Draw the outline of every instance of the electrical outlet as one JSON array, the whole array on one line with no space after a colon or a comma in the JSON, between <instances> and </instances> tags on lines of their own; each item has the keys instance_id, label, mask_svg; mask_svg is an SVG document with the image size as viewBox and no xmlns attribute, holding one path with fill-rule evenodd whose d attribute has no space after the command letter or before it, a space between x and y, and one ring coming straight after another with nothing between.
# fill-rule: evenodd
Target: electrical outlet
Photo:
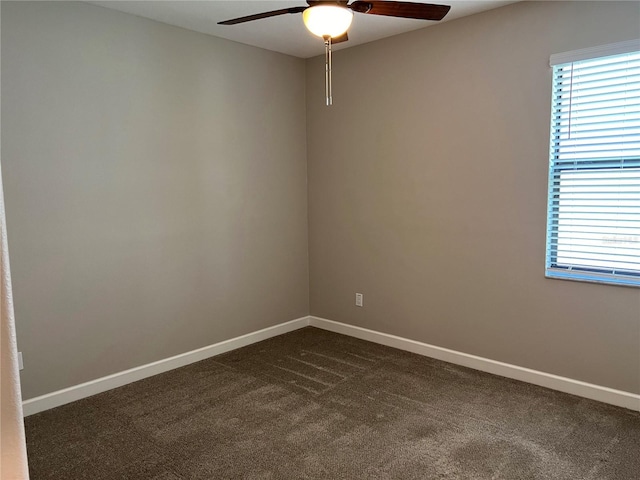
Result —
<instances>
[{"instance_id":1,"label":"electrical outlet","mask_svg":"<svg viewBox=\"0 0 640 480\"><path fill-rule=\"evenodd\" d=\"M361 307L363 307L363 294L359 293L356 293L355 298L355 300L356 306Z\"/></svg>"},{"instance_id":2,"label":"electrical outlet","mask_svg":"<svg viewBox=\"0 0 640 480\"><path fill-rule=\"evenodd\" d=\"M24 368L22 352L18 352L18 362L19 370L23 370Z\"/></svg>"}]
</instances>

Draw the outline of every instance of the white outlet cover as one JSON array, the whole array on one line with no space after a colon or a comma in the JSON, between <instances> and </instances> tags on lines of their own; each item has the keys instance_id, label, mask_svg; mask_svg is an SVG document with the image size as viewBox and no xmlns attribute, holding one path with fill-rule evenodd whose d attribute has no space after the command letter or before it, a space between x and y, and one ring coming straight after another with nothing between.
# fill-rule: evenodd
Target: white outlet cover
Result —
<instances>
[{"instance_id":1,"label":"white outlet cover","mask_svg":"<svg viewBox=\"0 0 640 480\"><path fill-rule=\"evenodd\" d=\"M24 368L22 352L18 352L18 362L19 370L23 370Z\"/></svg>"}]
</instances>

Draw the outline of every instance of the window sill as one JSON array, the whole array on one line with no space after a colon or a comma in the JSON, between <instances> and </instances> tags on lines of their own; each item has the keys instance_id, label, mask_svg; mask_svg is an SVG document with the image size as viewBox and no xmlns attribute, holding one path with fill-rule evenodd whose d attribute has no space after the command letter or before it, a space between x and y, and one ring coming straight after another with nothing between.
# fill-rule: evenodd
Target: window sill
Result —
<instances>
[{"instance_id":1,"label":"window sill","mask_svg":"<svg viewBox=\"0 0 640 480\"><path fill-rule=\"evenodd\" d=\"M582 272L573 270L549 268L545 272L545 278L575 281L610 285L640 288L640 277L605 274L601 274L593 272Z\"/></svg>"}]
</instances>

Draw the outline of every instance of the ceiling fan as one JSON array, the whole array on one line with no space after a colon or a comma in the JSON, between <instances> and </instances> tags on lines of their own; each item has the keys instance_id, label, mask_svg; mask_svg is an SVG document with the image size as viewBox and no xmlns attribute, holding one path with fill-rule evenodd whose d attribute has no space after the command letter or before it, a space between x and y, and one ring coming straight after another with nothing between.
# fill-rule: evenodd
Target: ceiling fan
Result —
<instances>
[{"instance_id":1,"label":"ceiling fan","mask_svg":"<svg viewBox=\"0 0 640 480\"><path fill-rule=\"evenodd\" d=\"M331 67L332 59L331 44L348 41L347 31L351 24L354 12L384 16L437 21L441 20L449 11L451 7L447 5L441 5L411 2L374 0L366 1L354 1L349 4L348 0L327 1L323 0L307 0L308 6L291 7L237 18L219 22L220 25L234 25L247 22L281 15L302 13L304 24L311 33L323 38L325 45L325 93L327 106L332 105Z\"/></svg>"}]
</instances>

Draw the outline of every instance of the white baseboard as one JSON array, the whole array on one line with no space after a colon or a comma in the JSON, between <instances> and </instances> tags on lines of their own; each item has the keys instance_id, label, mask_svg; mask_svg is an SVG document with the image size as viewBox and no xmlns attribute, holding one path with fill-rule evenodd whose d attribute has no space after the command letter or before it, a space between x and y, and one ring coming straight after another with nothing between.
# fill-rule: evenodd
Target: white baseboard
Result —
<instances>
[{"instance_id":1,"label":"white baseboard","mask_svg":"<svg viewBox=\"0 0 640 480\"><path fill-rule=\"evenodd\" d=\"M618 390L509 364L432 345L388 334L312 316L309 321L309 325L342 334L377 343L455 364L541 386L563 392L633 410L640 411L640 395Z\"/></svg>"},{"instance_id":2,"label":"white baseboard","mask_svg":"<svg viewBox=\"0 0 640 480\"><path fill-rule=\"evenodd\" d=\"M245 346L307 326L309 322L309 317L303 317L224 341L171 357L110 375L24 401L23 406L23 412L25 416L30 415L75 401L161 373L193 363Z\"/></svg>"},{"instance_id":3,"label":"white baseboard","mask_svg":"<svg viewBox=\"0 0 640 480\"><path fill-rule=\"evenodd\" d=\"M141 366L27 400L23 402L23 411L26 416L50 409L180 367L310 325L319 328L407 351L447 362L514 379L633 410L640 411L640 395L609 388L501 362L355 326L313 316L303 317L172 357Z\"/></svg>"}]
</instances>

